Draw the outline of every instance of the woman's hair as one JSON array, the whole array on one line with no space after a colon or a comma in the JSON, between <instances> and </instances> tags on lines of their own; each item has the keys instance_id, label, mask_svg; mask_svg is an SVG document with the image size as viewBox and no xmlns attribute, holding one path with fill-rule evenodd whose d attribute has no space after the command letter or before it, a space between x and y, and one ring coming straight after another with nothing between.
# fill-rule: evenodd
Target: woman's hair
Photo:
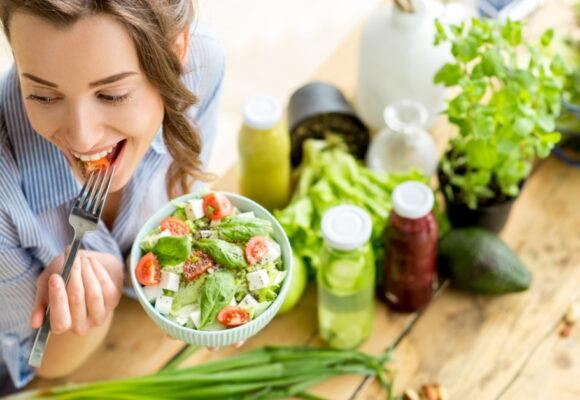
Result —
<instances>
[{"instance_id":1,"label":"woman's hair","mask_svg":"<svg viewBox=\"0 0 580 400\"><path fill-rule=\"evenodd\" d=\"M14 12L19 11L43 18L56 26L69 26L84 17L97 14L107 14L125 26L135 44L141 67L148 79L159 91L164 103L163 135L167 148L173 159L168 171L166 185L167 194L171 198L181 193L187 193L194 179L208 180L210 175L203 173L200 157L201 149L201 138L194 126L186 115L186 110L197 101L195 95L189 91L182 81L183 65L174 50L174 43L179 34L187 30L194 19L193 0L8 0L0 0L0 17L6 36L10 39L10 19Z\"/></svg>"}]
</instances>

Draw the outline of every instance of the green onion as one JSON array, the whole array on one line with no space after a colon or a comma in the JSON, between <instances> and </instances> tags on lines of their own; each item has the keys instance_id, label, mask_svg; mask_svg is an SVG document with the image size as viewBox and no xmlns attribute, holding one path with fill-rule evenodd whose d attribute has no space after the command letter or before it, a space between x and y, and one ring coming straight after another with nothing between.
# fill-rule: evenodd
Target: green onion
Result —
<instances>
[{"instance_id":1,"label":"green onion","mask_svg":"<svg viewBox=\"0 0 580 400\"><path fill-rule=\"evenodd\" d=\"M232 357L180 369L175 368L196 350L188 349L157 374L120 380L71 385L23 393L12 398L47 398L61 400L72 400L98 398L126 400L137 400L155 398L188 399L231 399L250 400L281 399L294 396L310 400L322 400L306 392L308 388L329 378L342 375L356 375L376 377L381 385L390 393L392 384L392 374L384 365L390 358L390 351L374 356L351 350L338 350L301 347L265 347Z\"/></svg>"}]
</instances>

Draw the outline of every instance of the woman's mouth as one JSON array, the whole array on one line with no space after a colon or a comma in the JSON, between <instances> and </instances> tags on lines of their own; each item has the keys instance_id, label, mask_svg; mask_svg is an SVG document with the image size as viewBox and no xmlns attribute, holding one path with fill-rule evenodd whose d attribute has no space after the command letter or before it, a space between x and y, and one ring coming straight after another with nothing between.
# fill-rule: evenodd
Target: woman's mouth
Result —
<instances>
[{"instance_id":1,"label":"woman's mouth","mask_svg":"<svg viewBox=\"0 0 580 400\"><path fill-rule=\"evenodd\" d=\"M79 154L71 151L71 153L75 159L80 170L86 179L93 171L110 166L116 162L126 142L125 138L110 148L101 152L88 155Z\"/></svg>"}]
</instances>

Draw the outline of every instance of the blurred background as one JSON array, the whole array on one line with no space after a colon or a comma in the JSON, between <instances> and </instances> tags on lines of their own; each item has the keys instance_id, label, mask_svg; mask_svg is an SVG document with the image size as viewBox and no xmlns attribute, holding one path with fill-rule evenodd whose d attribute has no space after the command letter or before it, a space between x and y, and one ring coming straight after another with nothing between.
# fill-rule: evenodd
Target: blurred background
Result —
<instances>
[{"instance_id":1,"label":"blurred background","mask_svg":"<svg viewBox=\"0 0 580 400\"><path fill-rule=\"evenodd\" d=\"M241 112L242 103L248 97L258 93L272 94L284 104L295 89L311 77L317 69L333 52L355 27L361 24L372 11L380 4L380 0L245 0L197 0L199 23L209 26L221 36L226 50L227 66L219 120L219 132L215 147L220 149L219 158L215 151L208 170L217 174L223 174L237 159L237 132L242 121ZM13 63L11 53L4 37L0 33L0 74Z\"/></svg>"}]
</instances>

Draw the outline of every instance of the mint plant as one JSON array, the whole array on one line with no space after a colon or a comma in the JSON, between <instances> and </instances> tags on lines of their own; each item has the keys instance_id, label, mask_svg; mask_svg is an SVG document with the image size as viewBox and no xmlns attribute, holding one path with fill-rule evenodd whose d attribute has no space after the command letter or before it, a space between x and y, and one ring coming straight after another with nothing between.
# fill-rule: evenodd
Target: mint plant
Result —
<instances>
[{"instance_id":1,"label":"mint plant","mask_svg":"<svg viewBox=\"0 0 580 400\"><path fill-rule=\"evenodd\" d=\"M554 34L553 30L548 30L542 35L538 45L531 45L522 39L522 23L511 21L501 23L497 21L473 19L469 26L465 24L445 26L436 21L437 32L435 44L450 42L454 61L441 67L434 77L434 83L457 88L455 96L449 100L446 113L450 122L459 127L459 134L450 140L450 148L442 159L440 166L443 175L442 190L451 201L464 203L473 209L485 205L495 204L518 195L523 180L530 174L534 157L546 158L553 147L560 139L560 134L554 131L556 119L560 113L563 84L567 69L561 56L550 57L546 55Z\"/></svg>"}]
</instances>

